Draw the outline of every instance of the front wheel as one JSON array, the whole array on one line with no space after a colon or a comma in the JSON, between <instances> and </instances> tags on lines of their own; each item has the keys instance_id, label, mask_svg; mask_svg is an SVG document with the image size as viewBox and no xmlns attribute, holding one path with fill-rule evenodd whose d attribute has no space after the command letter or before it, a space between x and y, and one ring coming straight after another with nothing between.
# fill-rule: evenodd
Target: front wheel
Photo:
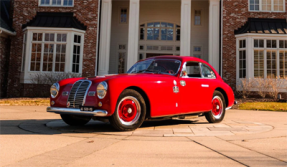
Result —
<instances>
[{"instance_id":1,"label":"front wheel","mask_svg":"<svg viewBox=\"0 0 287 167\"><path fill-rule=\"evenodd\" d=\"M146 114L146 105L144 100L140 93L136 91L131 89L128 89L124 91L123 92L120 96L117 103L117 106L113 115L111 116L110 121L111 125L116 129L122 131L127 131L134 130L141 126L141 125L144 121Z\"/></svg>"},{"instance_id":2,"label":"front wheel","mask_svg":"<svg viewBox=\"0 0 287 167\"><path fill-rule=\"evenodd\" d=\"M91 119L91 117L89 116L83 116L75 115L61 114L61 117L64 122L71 126L81 126L87 124Z\"/></svg>"},{"instance_id":3,"label":"front wheel","mask_svg":"<svg viewBox=\"0 0 287 167\"><path fill-rule=\"evenodd\" d=\"M212 110L206 113L205 112L205 116L209 123L217 123L222 121L225 115L225 110L226 106L224 97L221 92L217 91L215 91L213 95L213 98L211 102Z\"/></svg>"}]
</instances>

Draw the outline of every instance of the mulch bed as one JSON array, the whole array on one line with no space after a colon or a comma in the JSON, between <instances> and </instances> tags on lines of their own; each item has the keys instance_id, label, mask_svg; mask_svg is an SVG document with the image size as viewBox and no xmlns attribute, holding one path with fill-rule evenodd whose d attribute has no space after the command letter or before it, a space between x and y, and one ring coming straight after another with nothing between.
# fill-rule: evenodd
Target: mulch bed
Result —
<instances>
[{"instance_id":1,"label":"mulch bed","mask_svg":"<svg viewBox=\"0 0 287 167\"><path fill-rule=\"evenodd\" d=\"M232 109L239 109L239 105L243 103L250 102L280 102L280 100L271 98L244 98L246 99L242 98L236 98L235 101L236 99L237 103L236 105L233 105Z\"/></svg>"}]
</instances>

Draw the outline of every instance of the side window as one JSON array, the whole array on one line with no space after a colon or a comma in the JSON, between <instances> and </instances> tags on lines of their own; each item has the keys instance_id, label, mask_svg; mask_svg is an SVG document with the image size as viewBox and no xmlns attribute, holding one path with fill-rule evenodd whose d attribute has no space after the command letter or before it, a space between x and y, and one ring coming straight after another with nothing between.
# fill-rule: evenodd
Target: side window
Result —
<instances>
[{"instance_id":1,"label":"side window","mask_svg":"<svg viewBox=\"0 0 287 167\"><path fill-rule=\"evenodd\" d=\"M202 64L201 67L202 73L202 77L205 78L216 78L214 71L208 66L206 64Z\"/></svg>"},{"instance_id":2,"label":"side window","mask_svg":"<svg viewBox=\"0 0 287 167\"><path fill-rule=\"evenodd\" d=\"M198 62L187 62L185 67L186 68L182 70L182 77L195 78L201 78L201 76L199 64Z\"/></svg>"}]
</instances>

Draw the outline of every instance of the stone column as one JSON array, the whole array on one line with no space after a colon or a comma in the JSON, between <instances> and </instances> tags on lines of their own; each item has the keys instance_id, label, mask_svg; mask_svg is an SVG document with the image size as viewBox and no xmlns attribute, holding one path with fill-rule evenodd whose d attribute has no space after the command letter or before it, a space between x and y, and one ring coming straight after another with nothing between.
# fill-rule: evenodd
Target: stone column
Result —
<instances>
[{"instance_id":1,"label":"stone column","mask_svg":"<svg viewBox=\"0 0 287 167\"><path fill-rule=\"evenodd\" d=\"M181 0L181 26L180 43L180 55L183 56L190 56L191 37L191 0Z\"/></svg>"},{"instance_id":2,"label":"stone column","mask_svg":"<svg viewBox=\"0 0 287 167\"><path fill-rule=\"evenodd\" d=\"M99 63L98 62L99 68L98 75L102 75L107 74L109 73L109 69L110 49L110 45L111 33L111 29L112 9L112 0L102 0L101 15L100 33L99 60L98 59Z\"/></svg>"},{"instance_id":3,"label":"stone column","mask_svg":"<svg viewBox=\"0 0 287 167\"><path fill-rule=\"evenodd\" d=\"M138 51L139 33L139 18L140 4L140 0L130 0L129 15L129 26L128 43L127 62L127 70L135 63L138 61Z\"/></svg>"},{"instance_id":4,"label":"stone column","mask_svg":"<svg viewBox=\"0 0 287 167\"><path fill-rule=\"evenodd\" d=\"M209 0L209 47L208 62L215 68L217 72L220 72L220 68L219 66L220 62L219 57L220 57L219 53L220 49L219 47L220 41L220 0Z\"/></svg>"}]
</instances>

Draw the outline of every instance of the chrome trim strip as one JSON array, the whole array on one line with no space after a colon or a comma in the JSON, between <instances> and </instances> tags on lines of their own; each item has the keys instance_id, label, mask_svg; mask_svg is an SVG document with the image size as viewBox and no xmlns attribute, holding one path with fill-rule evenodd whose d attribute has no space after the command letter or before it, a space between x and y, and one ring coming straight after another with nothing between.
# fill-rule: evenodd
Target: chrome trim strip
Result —
<instances>
[{"instance_id":1,"label":"chrome trim strip","mask_svg":"<svg viewBox=\"0 0 287 167\"><path fill-rule=\"evenodd\" d=\"M209 85L207 84L201 84L201 87L209 87Z\"/></svg>"},{"instance_id":2,"label":"chrome trim strip","mask_svg":"<svg viewBox=\"0 0 287 167\"><path fill-rule=\"evenodd\" d=\"M232 108L232 105L231 107L228 107L224 110L228 110Z\"/></svg>"},{"instance_id":3,"label":"chrome trim strip","mask_svg":"<svg viewBox=\"0 0 287 167\"><path fill-rule=\"evenodd\" d=\"M92 81L88 80L83 80L83 82L82 83L86 81L90 82L89 83L89 86L87 87L86 92L84 96L83 103L82 101L82 106L84 106L84 103L85 105L87 95L92 83Z\"/></svg>"},{"instance_id":4,"label":"chrome trim strip","mask_svg":"<svg viewBox=\"0 0 287 167\"><path fill-rule=\"evenodd\" d=\"M47 107L46 111L49 112L51 112L59 114L63 114L80 115L93 116L97 116L102 117L107 116L108 112L104 110L95 110L91 112L81 111L80 110L80 109L71 108L67 108L51 107Z\"/></svg>"},{"instance_id":5,"label":"chrome trim strip","mask_svg":"<svg viewBox=\"0 0 287 167\"><path fill-rule=\"evenodd\" d=\"M203 111L194 111L183 113L174 114L166 115L155 116L151 116L151 118L157 118L164 117L168 117L173 116L171 117L176 116L185 115L194 114L198 114L208 112L210 112L205 110Z\"/></svg>"},{"instance_id":6,"label":"chrome trim strip","mask_svg":"<svg viewBox=\"0 0 287 167\"><path fill-rule=\"evenodd\" d=\"M74 97L73 102L73 108L75 105L75 101L77 93L79 89L83 82L81 81L83 80L81 80L76 82L72 85L74 86L77 82L81 82L77 88L77 91L76 89ZM73 88L73 87L72 86L72 88Z\"/></svg>"}]
</instances>

